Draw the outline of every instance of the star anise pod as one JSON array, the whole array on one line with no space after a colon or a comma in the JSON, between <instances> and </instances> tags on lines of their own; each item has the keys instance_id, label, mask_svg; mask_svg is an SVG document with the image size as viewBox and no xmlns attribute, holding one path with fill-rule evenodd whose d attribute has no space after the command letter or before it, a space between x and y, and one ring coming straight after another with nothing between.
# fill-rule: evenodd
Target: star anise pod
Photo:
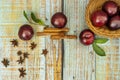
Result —
<instances>
[{"instance_id":1,"label":"star anise pod","mask_svg":"<svg viewBox=\"0 0 120 80\"><path fill-rule=\"evenodd\" d=\"M36 44L33 42L32 42L30 47L32 51L34 48L36 48L37 44Z\"/></svg>"},{"instance_id":2,"label":"star anise pod","mask_svg":"<svg viewBox=\"0 0 120 80\"><path fill-rule=\"evenodd\" d=\"M18 51L17 54L19 56L23 55L22 54L22 51Z\"/></svg>"},{"instance_id":3,"label":"star anise pod","mask_svg":"<svg viewBox=\"0 0 120 80\"><path fill-rule=\"evenodd\" d=\"M31 55L27 52L24 52L23 57L24 55L24 59L27 58L29 57L27 56Z\"/></svg>"},{"instance_id":4,"label":"star anise pod","mask_svg":"<svg viewBox=\"0 0 120 80\"><path fill-rule=\"evenodd\" d=\"M42 54L46 55L48 53L47 49L43 49Z\"/></svg>"},{"instance_id":5,"label":"star anise pod","mask_svg":"<svg viewBox=\"0 0 120 80\"><path fill-rule=\"evenodd\" d=\"M3 61L1 61L6 68L9 64L9 60L5 58L4 57Z\"/></svg>"},{"instance_id":6,"label":"star anise pod","mask_svg":"<svg viewBox=\"0 0 120 80\"><path fill-rule=\"evenodd\" d=\"M20 78L25 76L26 74L25 70L26 71L26 69L24 69L23 67L18 69L20 73L19 78L20 76Z\"/></svg>"},{"instance_id":7,"label":"star anise pod","mask_svg":"<svg viewBox=\"0 0 120 80\"><path fill-rule=\"evenodd\" d=\"M17 59L18 64L23 64L24 60L21 55L18 61Z\"/></svg>"},{"instance_id":8,"label":"star anise pod","mask_svg":"<svg viewBox=\"0 0 120 80\"><path fill-rule=\"evenodd\" d=\"M12 39L14 40L10 41L14 47L16 46L17 47L18 46L18 42L17 39Z\"/></svg>"}]
</instances>

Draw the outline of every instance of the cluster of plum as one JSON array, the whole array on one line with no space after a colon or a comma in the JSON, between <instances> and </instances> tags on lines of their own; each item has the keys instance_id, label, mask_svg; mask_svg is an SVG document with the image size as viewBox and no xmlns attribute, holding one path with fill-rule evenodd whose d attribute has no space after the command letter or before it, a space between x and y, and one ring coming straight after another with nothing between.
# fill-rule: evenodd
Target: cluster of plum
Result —
<instances>
[{"instance_id":1,"label":"cluster of plum","mask_svg":"<svg viewBox=\"0 0 120 80\"><path fill-rule=\"evenodd\" d=\"M21 26L18 32L18 35L21 40L29 40L33 37L34 33L34 31L32 27L33 26L27 25L29 24L25 24ZM67 19L65 15L61 12L58 12L54 14L51 19L51 23L54 27L59 28L64 28L67 22Z\"/></svg>"},{"instance_id":2,"label":"cluster of plum","mask_svg":"<svg viewBox=\"0 0 120 80\"><path fill-rule=\"evenodd\" d=\"M120 29L120 12L118 4L116 2L109 0L110 1L106 1L102 6L102 9L94 11L91 16L91 21L93 25L93 26L101 28L106 25L109 30L116 30Z\"/></svg>"},{"instance_id":3,"label":"cluster of plum","mask_svg":"<svg viewBox=\"0 0 120 80\"><path fill-rule=\"evenodd\" d=\"M58 12L54 14L51 18L51 24L56 28L64 28L67 22L67 17L62 13L60 12ZM19 30L18 35L21 40L29 40L33 37L34 33L34 31L32 27L33 26L27 25L29 24L25 24L21 26ZM88 45L92 44L94 40L94 33L88 29L85 29L87 30L83 30L80 34L80 37L79 38L83 44Z\"/></svg>"}]
</instances>

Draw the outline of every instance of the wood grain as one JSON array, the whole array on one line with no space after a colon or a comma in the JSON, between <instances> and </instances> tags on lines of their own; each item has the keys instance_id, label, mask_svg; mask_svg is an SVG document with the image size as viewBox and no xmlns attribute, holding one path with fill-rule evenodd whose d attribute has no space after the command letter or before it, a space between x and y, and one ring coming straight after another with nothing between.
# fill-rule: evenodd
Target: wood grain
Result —
<instances>
[{"instance_id":1,"label":"wood grain","mask_svg":"<svg viewBox=\"0 0 120 80\"><path fill-rule=\"evenodd\" d=\"M65 56L64 73L64 80L91 80L95 80L95 55L93 53L91 46L85 46L80 43L79 38L76 40L65 40ZM87 4L87 2L90 0L65 0L64 3L64 11L68 18L68 22L67 27L68 25L70 29L69 34L73 34L79 36L80 32L84 29L88 27L86 26L85 21L84 19L86 18L84 16L85 12L85 8ZM67 77L68 76L70 77Z\"/></svg>"},{"instance_id":2,"label":"wood grain","mask_svg":"<svg viewBox=\"0 0 120 80\"><path fill-rule=\"evenodd\" d=\"M63 7L64 14L67 16L68 22L66 26L70 29L68 33L68 35L77 35L77 38L83 29L88 28L85 22L85 17L84 17L87 4L90 0L63 0L64 4L62 6L62 0L13 0L9 1L5 0L0 0L0 14L1 12L0 19L0 60L1 62L4 57L7 57L10 61L10 66L6 69L0 62L0 80L61 80L62 69L61 64L62 66L62 57L61 44L61 40L51 40L49 36L43 37L39 37L35 35L30 41L23 41L19 39L17 35L19 28L22 24L24 24L28 23L24 17L23 16L23 10L25 10L28 14L29 16L31 11L35 13L38 17L42 18L49 26L52 26L50 22L51 16L55 13L60 11L61 13ZM64 42L65 48L64 59L63 76L63 80L120 80L120 40L118 39L110 39L106 44L100 45L106 52L107 56L105 57L101 57L95 54L93 50L91 45L89 46L85 46L80 43L79 38L77 39L65 39ZM29 59L27 59L23 65L16 64L16 59L17 61L19 57L16 54L18 50L22 50L24 52L28 51L30 54ZM26 71L27 75L23 78L19 78L19 75L18 68L22 67L26 68ZM14 48L9 41L13 39L18 39L19 43L19 47ZM31 42L35 41L38 44L36 49L32 51L29 47ZM31 24L33 27L35 32L40 31L43 27ZM43 49L47 49L49 53L45 56L41 54ZM44 20L47 18L49 20Z\"/></svg>"}]
</instances>

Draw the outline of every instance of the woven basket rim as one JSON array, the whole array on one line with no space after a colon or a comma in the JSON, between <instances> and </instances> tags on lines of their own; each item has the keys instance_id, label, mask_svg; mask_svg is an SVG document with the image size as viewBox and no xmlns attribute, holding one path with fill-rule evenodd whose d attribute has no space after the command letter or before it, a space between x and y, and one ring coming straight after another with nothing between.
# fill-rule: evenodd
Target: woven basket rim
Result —
<instances>
[{"instance_id":1,"label":"woven basket rim","mask_svg":"<svg viewBox=\"0 0 120 80\"><path fill-rule=\"evenodd\" d=\"M96 34L100 36L111 38L119 38L120 37L120 33L118 33L112 34L114 33L109 34L105 32L98 31L98 28L97 28L93 26L91 21L89 17L90 17L90 12L89 14L90 7L88 6L91 6L94 2L96 0L90 0L86 7L85 14L85 18L87 25L90 29L92 31ZM116 32L118 30L114 31L110 31L112 32Z\"/></svg>"}]
</instances>

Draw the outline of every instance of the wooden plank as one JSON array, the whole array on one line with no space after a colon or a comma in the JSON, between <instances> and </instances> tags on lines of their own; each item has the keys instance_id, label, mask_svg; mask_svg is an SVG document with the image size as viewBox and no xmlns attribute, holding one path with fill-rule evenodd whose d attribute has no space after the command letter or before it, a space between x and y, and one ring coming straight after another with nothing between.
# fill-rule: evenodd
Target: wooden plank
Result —
<instances>
[{"instance_id":1,"label":"wooden plank","mask_svg":"<svg viewBox=\"0 0 120 80\"><path fill-rule=\"evenodd\" d=\"M79 41L79 37L77 40L65 40L65 54L64 71L64 80L95 80L95 56L93 52L92 48L93 47L89 46L90 47L82 45ZM79 36L79 34L83 29L87 28L85 21L85 12L86 4L87 4L89 0L65 0L64 3L64 11L67 16L68 20L68 24L67 25L70 29L69 34L74 34L78 36Z\"/></svg>"},{"instance_id":2,"label":"wooden plank","mask_svg":"<svg viewBox=\"0 0 120 80\"><path fill-rule=\"evenodd\" d=\"M102 57L97 56L96 59L96 79L98 80L102 80L100 79L105 80L119 80L120 79L119 75L120 77L120 72L119 74L120 70L119 72L120 67L118 66L120 66L119 61L120 60L119 57L120 59L119 54L120 56L119 51L119 46L118 42L119 44L119 39L110 39L110 41L106 44L104 45L103 49L105 49L107 56L102 58Z\"/></svg>"},{"instance_id":3,"label":"wooden plank","mask_svg":"<svg viewBox=\"0 0 120 80\"><path fill-rule=\"evenodd\" d=\"M0 45L1 51L1 56L2 54L0 61L5 57L7 57L10 61L10 66L7 68L5 68L1 63L0 66L0 80L33 80L45 80L45 78L43 74L45 72L44 65L44 60L41 55L42 51L42 48L44 48L44 39L43 37L39 38L34 36L32 40L26 42L19 39L17 34L18 32L19 27L23 24L28 23L24 17L23 16L23 10L25 10L30 14L29 12L33 10L31 9L36 6L39 6L39 0L26 0L13 0L9 2L8 2L5 0L1 0L0 5L1 3L0 9L2 10L0 11L2 16L0 16L1 20L0 21L0 26L1 30L0 37L1 35L0 39L2 44ZM16 54L18 50L22 50L23 52L27 52L26 51L30 53L29 59L25 61L26 62L22 65L18 65L16 62L17 59L18 61L18 57L17 54ZM18 68L19 68L22 67L26 68L26 72L28 74L24 77L26 78L19 78L19 73ZM15 48L12 47L10 41L10 40L14 39L18 39L19 43L19 47ZM34 41L38 44L36 49L32 51L31 51L29 47L31 42L33 42ZM34 1L34 4L32 4L32 1ZM35 10L38 12L39 12L36 8ZM35 26L34 29L36 29ZM33 24L32 26L34 26Z\"/></svg>"},{"instance_id":4,"label":"wooden plank","mask_svg":"<svg viewBox=\"0 0 120 80\"><path fill-rule=\"evenodd\" d=\"M58 47L59 49L58 44L61 44L56 40L57 41L50 40L50 37L47 37L45 41L46 41L46 48L47 48L49 52L47 56L46 57L47 64L46 65L46 80L61 80L61 72L58 72L58 68L60 67L61 68L58 64L61 64L61 59L59 62L60 56L61 58L61 55L60 50L58 53ZM62 2L61 1L63 0L46 0L46 9L45 16L48 20L45 22L48 24L51 26L52 26L51 24L51 20L50 22L51 19L51 16L55 13L61 11L61 6L62 8L61 4ZM55 50L52 49L56 49L56 52L56 53L52 51L55 51ZM55 53L57 57L55 59ZM54 44L55 46L57 48L54 48ZM58 62L55 61L57 61L58 59ZM58 55L59 53L60 55ZM52 66L49 66L50 65Z\"/></svg>"},{"instance_id":5,"label":"wooden plank","mask_svg":"<svg viewBox=\"0 0 120 80\"><path fill-rule=\"evenodd\" d=\"M0 62L0 80L53 80L61 80L61 74L62 66L61 68L62 63L61 40L51 40L49 36L47 37L38 37L34 36L33 39L27 42L20 40L17 35L18 30L21 25L25 23L28 23L25 19L22 14L23 10L27 10L26 11L29 15L31 11L35 12L36 15L41 18L45 21L45 18L49 19L45 22L51 26L50 20L51 16L56 12L61 11L62 7L62 0L13 0L9 1L5 0L0 0L0 14L1 12L0 19L0 60L1 62L4 57L6 57L11 61L10 66L6 69ZM64 80L120 80L120 66L119 62L120 58L120 44L119 39L113 39L111 40L107 43L101 46L106 52L107 56L106 57L102 57L96 56L93 50L92 51L92 46L83 46L79 41L79 37L77 40L73 40L65 39L65 48L64 69ZM68 25L67 23L68 28L70 28L68 35L75 35L79 36L79 34L83 29L87 28L84 17L85 13L85 9L87 4L90 0L64 0L64 12L68 19ZM17 57L16 53L18 50L22 50L24 52L28 51L30 54L29 59L27 59L23 65L18 65L15 60L18 60L18 55ZM19 75L18 68L22 67L26 68L27 75L23 79L19 78ZM10 41L14 38L18 39L19 43L19 47L18 48L14 48L12 47ZM29 48L31 42L32 42L34 41L38 44L37 48L33 51L32 52ZM38 26L32 25L36 31L42 30L43 26ZM48 52L47 56L41 55L43 49L47 48Z\"/></svg>"},{"instance_id":6,"label":"wooden plank","mask_svg":"<svg viewBox=\"0 0 120 80\"><path fill-rule=\"evenodd\" d=\"M35 13L37 16L41 18L45 21L45 18L49 19L45 22L51 26L50 21L51 16L56 12L61 11L61 0L22 0L16 0L18 1L13 0L10 2L6 2L6 0L2 0L0 1L1 7L0 5L1 13L0 18L2 19L0 22L0 27L1 35L0 33L1 43L2 43L0 47L1 47L1 53L6 53L0 58L6 57L10 58L10 60L14 61L14 59L18 59L16 55L14 55L19 49L23 51L27 51L31 54L29 59L27 60L26 61L24 65L20 65L26 68L27 75L22 79L27 80L54 80L54 74L58 76L57 77L56 80L61 80L61 50L59 50L60 44L61 44L60 42L56 41L51 41L49 36L47 37L38 37L34 36L32 40L28 41L29 42L21 41L16 35L20 26L25 23L28 23L24 17L23 16L23 10L25 10L28 14L29 16L31 11ZM7 80L21 80L19 77L18 67L20 67L20 66L15 64L15 61L13 65L12 63L9 68L3 71L3 66L1 63L1 72L0 79ZM17 38L20 44L19 43L20 47L19 48L15 49L10 45L9 41L14 38ZM32 51L29 49L29 45L31 41L35 41L38 45L38 47L34 50L36 51ZM40 30L44 27L42 26L31 25L34 27L35 31L42 31ZM43 49L46 49L44 48L48 49L49 54L45 56L41 55ZM53 47L51 46L55 45L56 47L56 56L55 57L54 55L52 49ZM53 61L57 62L56 63L56 65L55 65ZM15 73L11 74L13 70L14 72ZM3 72L7 73L7 74L3 74ZM55 58L56 59L53 59L53 55ZM54 67L55 69L57 71L54 71ZM9 74L8 71L8 70L10 70ZM57 44L59 43L59 45ZM9 16L6 16L7 15ZM14 33L11 33L12 32ZM10 54L7 54L8 53Z\"/></svg>"}]
</instances>

